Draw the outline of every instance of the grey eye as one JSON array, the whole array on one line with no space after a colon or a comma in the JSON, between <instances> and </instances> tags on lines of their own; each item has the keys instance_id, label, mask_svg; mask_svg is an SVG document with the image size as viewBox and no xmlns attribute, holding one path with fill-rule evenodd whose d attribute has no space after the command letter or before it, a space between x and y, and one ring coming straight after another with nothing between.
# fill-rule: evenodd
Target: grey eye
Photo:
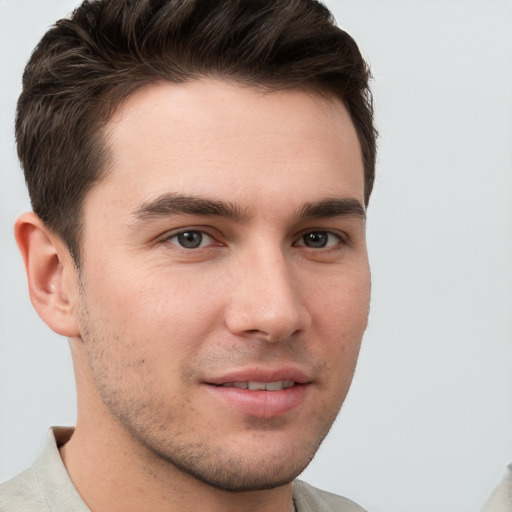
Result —
<instances>
[{"instance_id":1,"label":"grey eye","mask_svg":"<svg viewBox=\"0 0 512 512\"><path fill-rule=\"evenodd\" d=\"M321 249L335 246L343 242L342 238L338 235L334 233L327 231L311 231L301 236L296 243L297 246L304 246L310 248L317 249Z\"/></svg>"},{"instance_id":2,"label":"grey eye","mask_svg":"<svg viewBox=\"0 0 512 512\"><path fill-rule=\"evenodd\" d=\"M203 242L203 233L199 231L185 231L173 237L179 245L185 248L190 249L194 249L202 246Z\"/></svg>"},{"instance_id":3,"label":"grey eye","mask_svg":"<svg viewBox=\"0 0 512 512\"><path fill-rule=\"evenodd\" d=\"M302 239L305 246L312 248L321 248L326 247L329 239L329 233L323 232L317 231L319 232L313 232L303 235Z\"/></svg>"}]
</instances>

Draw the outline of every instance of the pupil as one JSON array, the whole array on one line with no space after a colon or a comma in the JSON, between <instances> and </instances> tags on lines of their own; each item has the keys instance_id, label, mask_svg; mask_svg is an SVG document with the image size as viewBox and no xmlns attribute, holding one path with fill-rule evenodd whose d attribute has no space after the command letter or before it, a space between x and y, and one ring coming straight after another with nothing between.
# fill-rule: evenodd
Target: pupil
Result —
<instances>
[{"instance_id":1,"label":"pupil","mask_svg":"<svg viewBox=\"0 0 512 512\"><path fill-rule=\"evenodd\" d=\"M312 232L304 236L304 242L306 246L316 248L321 248L326 246L327 242L327 234L320 232Z\"/></svg>"},{"instance_id":2,"label":"pupil","mask_svg":"<svg viewBox=\"0 0 512 512\"><path fill-rule=\"evenodd\" d=\"M185 248L196 248L200 246L202 241L202 233L195 231L185 232L178 235L178 240L181 245Z\"/></svg>"}]
</instances>

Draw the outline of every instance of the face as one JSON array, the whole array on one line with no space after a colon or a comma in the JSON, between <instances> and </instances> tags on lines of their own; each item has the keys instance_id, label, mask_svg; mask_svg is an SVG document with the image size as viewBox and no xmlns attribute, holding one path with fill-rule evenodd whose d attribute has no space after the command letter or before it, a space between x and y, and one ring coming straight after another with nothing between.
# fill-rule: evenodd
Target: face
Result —
<instances>
[{"instance_id":1,"label":"face","mask_svg":"<svg viewBox=\"0 0 512 512\"><path fill-rule=\"evenodd\" d=\"M363 164L358 140L349 116L341 102L300 91L263 92L222 82L199 81L181 85L163 84L142 89L125 103L106 128L113 155L108 175L89 192L85 201L79 320L81 334L80 353L93 383L87 395L96 396L115 432L128 437L148 454L210 485L231 490L263 489L289 483L307 465L335 418L349 388L367 318L370 282L365 239Z\"/></svg>"}]
</instances>

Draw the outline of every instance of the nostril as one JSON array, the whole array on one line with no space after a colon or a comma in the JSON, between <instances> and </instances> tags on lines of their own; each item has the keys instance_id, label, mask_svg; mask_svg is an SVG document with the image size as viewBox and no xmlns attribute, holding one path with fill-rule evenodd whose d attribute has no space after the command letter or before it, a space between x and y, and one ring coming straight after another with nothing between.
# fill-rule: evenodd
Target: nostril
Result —
<instances>
[{"instance_id":1,"label":"nostril","mask_svg":"<svg viewBox=\"0 0 512 512\"><path fill-rule=\"evenodd\" d=\"M251 337L257 338L268 342L278 342L280 338L272 335L269 333L261 330L255 329L251 329L246 331L247 332L245 333Z\"/></svg>"},{"instance_id":2,"label":"nostril","mask_svg":"<svg viewBox=\"0 0 512 512\"><path fill-rule=\"evenodd\" d=\"M288 274L288 268L281 264L267 265L266 272L254 272L245 280L240 280L233 291L228 304L224 311L226 327L234 334L257 340L275 343L295 337L297 332L302 330L308 323L309 314L305 305Z\"/></svg>"}]
</instances>

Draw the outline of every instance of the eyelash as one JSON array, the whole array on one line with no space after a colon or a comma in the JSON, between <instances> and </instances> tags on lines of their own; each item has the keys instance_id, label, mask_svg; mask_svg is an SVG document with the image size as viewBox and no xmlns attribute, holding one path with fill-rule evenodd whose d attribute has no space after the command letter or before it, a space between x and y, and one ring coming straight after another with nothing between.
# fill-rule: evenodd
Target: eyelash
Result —
<instances>
[{"instance_id":1,"label":"eyelash","mask_svg":"<svg viewBox=\"0 0 512 512\"><path fill-rule=\"evenodd\" d=\"M188 250L193 250L205 247L201 245L203 242L203 238L206 237L214 241L215 241L214 237L202 230L196 229L187 229L189 230L184 230L166 237L164 241L175 245L179 245L181 249ZM192 235L192 234L196 235L198 234L201 236L199 244L201 244L196 247L186 247L179 243L173 244L175 243L171 241L174 239L178 240L179 237L184 237L187 235ZM215 245L211 243L207 245Z\"/></svg>"},{"instance_id":2,"label":"eyelash","mask_svg":"<svg viewBox=\"0 0 512 512\"><path fill-rule=\"evenodd\" d=\"M340 234L327 230L319 229L307 231L300 235L292 245L295 247L304 247L313 250L329 250L335 248L335 246L342 246L347 245L347 241L345 237ZM204 230L196 229L187 229L167 236L164 240L164 242L173 244L186 251L192 251L211 246L222 245L219 242L215 243L215 238ZM200 235L199 241L196 241L198 245L194 247L187 247L182 244L187 240L179 241L179 237L185 237L188 235ZM318 243L313 237L321 237L327 235L324 245L313 247L307 245L306 237L310 236L309 242ZM203 245L205 236L211 240L207 245ZM320 240L321 245L324 240ZM334 238L334 243L328 243L333 241ZM172 241L176 238L176 242ZM194 241L191 242L193 246Z\"/></svg>"},{"instance_id":3,"label":"eyelash","mask_svg":"<svg viewBox=\"0 0 512 512\"><path fill-rule=\"evenodd\" d=\"M312 230L302 234L293 245L298 246L305 247L309 249L318 250L323 249L328 250L340 245L346 245L346 240L342 235L326 230L316 229L318 230ZM325 245L321 245L320 247L312 247L307 245L306 241L306 237L310 236L309 241L315 243L317 242L313 238L314 236L318 237L319 236L326 236ZM334 243L329 244L329 239L334 239Z\"/></svg>"}]
</instances>

